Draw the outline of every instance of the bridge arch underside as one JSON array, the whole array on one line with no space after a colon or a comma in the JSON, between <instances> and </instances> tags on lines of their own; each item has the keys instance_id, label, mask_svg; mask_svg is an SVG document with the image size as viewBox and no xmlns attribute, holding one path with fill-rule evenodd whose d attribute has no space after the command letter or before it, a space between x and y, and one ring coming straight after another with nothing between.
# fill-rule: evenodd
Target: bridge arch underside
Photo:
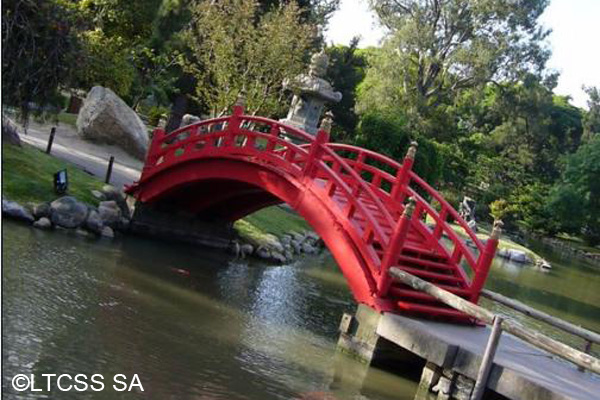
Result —
<instances>
[{"instance_id":1,"label":"bridge arch underside","mask_svg":"<svg viewBox=\"0 0 600 400\"><path fill-rule=\"evenodd\" d=\"M207 220L221 220L234 221L265 207L286 202L300 215L301 215L322 239L332 254L345 277L356 300L361 303L376 306L373 294L376 290L376 284L369 271L369 267L349 234L327 200L322 198L314 191L289 175L270 167L231 159L205 159L179 164L154 175L140 184L139 200L146 204L162 209L184 210Z\"/></svg>"}]
</instances>

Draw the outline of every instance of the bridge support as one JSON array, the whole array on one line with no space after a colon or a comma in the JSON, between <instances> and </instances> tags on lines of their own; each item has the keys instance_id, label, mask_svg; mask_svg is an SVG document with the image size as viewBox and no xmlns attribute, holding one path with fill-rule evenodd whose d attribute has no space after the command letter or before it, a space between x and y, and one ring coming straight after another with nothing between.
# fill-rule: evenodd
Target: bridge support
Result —
<instances>
[{"instance_id":1,"label":"bridge support","mask_svg":"<svg viewBox=\"0 0 600 400\"><path fill-rule=\"evenodd\" d=\"M406 350L389 341L377 333L382 315L370 307L360 303L354 316L349 314L344 314L340 326L340 336L338 342L338 350L366 364L387 369L400 370L408 369L417 365L422 367L424 363L423 360Z\"/></svg>"},{"instance_id":2,"label":"bridge support","mask_svg":"<svg viewBox=\"0 0 600 400\"><path fill-rule=\"evenodd\" d=\"M419 381L414 400L470 400L475 382L471 372L476 370L477 357L467 357L465 350L442 339L430 331L441 330L441 332L459 330L472 335L474 331L485 333L485 328L469 326L456 326L424 321L415 320L386 313L381 314L364 305L359 305L355 315L346 314L342 317L338 347L340 352L360 361L364 368L360 368L358 364L347 367L335 366L334 382L344 380L344 376L353 376L353 385L360 391L364 380L368 378L369 368L374 367Z\"/></svg>"},{"instance_id":3,"label":"bridge support","mask_svg":"<svg viewBox=\"0 0 600 400\"><path fill-rule=\"evenodd\" d=\"M192 215L180 212L174 212L171 210L164 210L138 202L137 201L130 225L130 231L135 234L159 239L169 241L176 241L205 246L224 250L228 248L235 237L235 231L233 230L232 223L227 221L209 221L200 219Z\"/></svg>"}]
</instances>

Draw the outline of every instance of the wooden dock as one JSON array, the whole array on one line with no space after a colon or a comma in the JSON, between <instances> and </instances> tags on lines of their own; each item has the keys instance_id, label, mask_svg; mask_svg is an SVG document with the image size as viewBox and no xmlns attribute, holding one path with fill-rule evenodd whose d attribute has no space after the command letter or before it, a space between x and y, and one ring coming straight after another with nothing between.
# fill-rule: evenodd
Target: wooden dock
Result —
<instances>
[{"instance_id":1,"label":"wooden dock","mask_svg":"<svg viewBox=\"0 0 600 400\"><path fill-rule=\"evenodd\" d=\"M416 400L430 400L433 394L439 400L478 400L489 397L496 399L557 399L600 400L600 360L589 354L592 344L600 344L600 335L573 325L513 300L492 292L485 295L531 317L544 321L559 329L584 339L586 344L583 352L555 340L541 333L524 327L509 318L494 314L488 310L465 300L401 270L392 268L389 274L404 284L424 293L488 325L473 325L437 322L389 313L381 314L366 306L360 304L355 315L345 314L340 324L339 348L371 364L398 371L422 369Z\"/></svg>"},{"instance_id":2,"label":"wooden dock","mask_svg":"<svg viewBox=\"0 0 600 400\"><path fill-rule=\"evenodd\" d=\"M487 388L510 399L565 399L596 400L600 399L600 377L592 373L579 371L576 367L528 344L513 336L505 333L501 336L499 346L496 352ZM474 381L477 376L482 357L491 329L487 326L466 326L414 319L392 314L384 314L379 320L376 329L377 335L427 361L430 369L432 365L439 367L439 371L430 371L441 376L443 370L451 371L453 375L460 375ZM440 382L434 380L423 384L435 386Z\"/></svg>"}]
</instances>

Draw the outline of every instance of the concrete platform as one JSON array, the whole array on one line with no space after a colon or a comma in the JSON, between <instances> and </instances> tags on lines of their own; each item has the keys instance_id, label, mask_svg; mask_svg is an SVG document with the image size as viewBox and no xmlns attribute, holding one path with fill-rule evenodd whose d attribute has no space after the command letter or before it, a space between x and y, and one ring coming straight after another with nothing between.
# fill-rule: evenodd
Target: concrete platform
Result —
<instances>
[{"instance_id":1,"label":"concrete platform","mask_svg":"<svg viewBox=\"0 0 600 400\"><path fill-rule=\"evenodd\" d=\"M600 399L600 377L590 372L580 372L571 364L534 347L507 333L503 333L501 338L488 384L488 388L510 399L569 399L596 400ZM484 349L490 333L490 327L456 325L409 318L386 313L378 320L376 333L387 340L438 366L475 380Z\"/></svg>"}]
</instances>

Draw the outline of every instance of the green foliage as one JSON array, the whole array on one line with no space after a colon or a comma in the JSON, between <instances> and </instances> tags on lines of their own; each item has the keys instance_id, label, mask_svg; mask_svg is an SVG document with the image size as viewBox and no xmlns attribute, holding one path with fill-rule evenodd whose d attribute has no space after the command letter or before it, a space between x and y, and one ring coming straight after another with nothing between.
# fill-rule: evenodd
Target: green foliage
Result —
<instances>
[{"instance_id":1,"label":"green foliage","mask_svg":"<svg viewBox=\"0 0 600 400\"><path fill-rule=\"evenodd\" d=\"M358 117L355 112L356 94L356 89L359 83L364 79L366 66L367 67L365 51L357 49L358 42L358 38L354 38L351 42L349 46L335 46L329 47L325 50L330 58L329 67L327 73L326 79L331 82L334 88L342 93L342 100L338 103L329 106L334 115L336 123L333 128L332 137L339 141L347 140L353 133L358 123Z\"/></svg>"},{"instance_id":2,"label":"green foliage","mask_svg":"<svg viewBox=\"0 0 600 400\"><path fill-rule=\"evenodd\" d=\"M225 0L221 2L202 2L192 5L192 25L185 33L184 38L191 51L183 61L185 71L195 76L198 81L196 88L197 97L207 104L212 115L224 115L234 103L239 94L245 92L247 100L247 112L254 114L258 113L269 116L281 115L286 107L283 103L284 95L282 80L302 73L305 66L304 61L309 49L313 27L300 21L300 10L294 1L261 15L254 0Z\"/></svg>"},{"instance_id":3,"label":"green foliage","mask_svg":"<svg viewBox=\"0 0 600 400\"><path fill-rule=\"evenodd\" d=\"M382 47L370 60L371 67L368 69L359 103L361 109L392 108L407 115L410 128L439 140L447 140L452 137L452 127L456 126L452 110L454 97L466 88L479 87L492 80L499 79L515 81L528 71L540 74L550 53L544 49L542 42L548 33L537 24L537 20L548 4L548 0L535 0L524 2L516 8L511 0L485 0L474 2L459 0L442 1L402 0L370 0L383 26L388 27L389 33Z\"/></svg>"},{"instance_id":4,"label":"green foliage","mask_svg":"<svg viewBox=\"0 0 600 400\"><path fill-rule=\"evenodd\" d=\"M494 220L500 220L504 219L506 215L510 212L507 201L503 199L500 199L493 202L489 205L490 210L490 214Z\"/></svg>"},{"instance_id":5,"label":"green foliage","mask_svg":"<svg viewBox=\"0 0 600 400\"><path fill-rule=\"evenodd\" d=\"M135 77L136 71L129 58L130 51L127 41L120 37L107 37L104 31L100 29L96 29L88 31L82 32L80 36L83 52L82 58L83 62L82 68L78 69L76 73L77 86L87 89L97 85L107 87L111 89L121 97L128 95L131 89Z\"/></svg>"},{"instance_id":6,"label":"green foliage","mask_svg":"<svg viewBox=\"0 0 600 400\"><path fill-rule=\"evenodd\" d=\"M2 99L5 105L16 106L21 112L21 120L26 123L32 103L35 102L38 112L48 106L53 106L57 112L61 102L60 87L69 81L77 50L77 44L69 19L69 10L60 3L52 0L15 0L2 3Z\"/></svg>"},{"instance_id":7,"label":"green foliage","mask_svg":"<svg viewBox=\"0 0 600 400\"><path fill-rule=\"evenodd\" d=\"M439 145L424 138L411 137L408 132L405 121L401 116L392 114L374 113L368 113L361 116L353 141L356 145L370 149L382 153L399 162L403 160L407 150L412 140L417 140L419 147L416 156L414 170L427 181L432 183L436 182L439 177L443 167L443 163L440 158Z\"/></svg>"},{"instance_id":8,"label":"green foliage","mask_svg":"<svg viewBox=\"0 0 600 400\"><path fill-rule=\"evenodd\" d=\"M568 233L582 234L589 244L596 245L600 243L600 136L596 135L588 142L582 145L577 152L567 158L566 168L561 180L551 191L548 208L557 216L563 230Z\"/></svg>"},{"instance_id":9,"label":"green foliage","mask_svg":"<svg viewBox=\"0 0 600 400\"><path fill-rule=\"evenodd\" d=\"M584 123L584 139L587 141L591 140L591 138L600 132L600 90L596 87L586 87L585 90L589 97L588 104L589 111L585 114Z\"/></svg>"}]
</instances>

